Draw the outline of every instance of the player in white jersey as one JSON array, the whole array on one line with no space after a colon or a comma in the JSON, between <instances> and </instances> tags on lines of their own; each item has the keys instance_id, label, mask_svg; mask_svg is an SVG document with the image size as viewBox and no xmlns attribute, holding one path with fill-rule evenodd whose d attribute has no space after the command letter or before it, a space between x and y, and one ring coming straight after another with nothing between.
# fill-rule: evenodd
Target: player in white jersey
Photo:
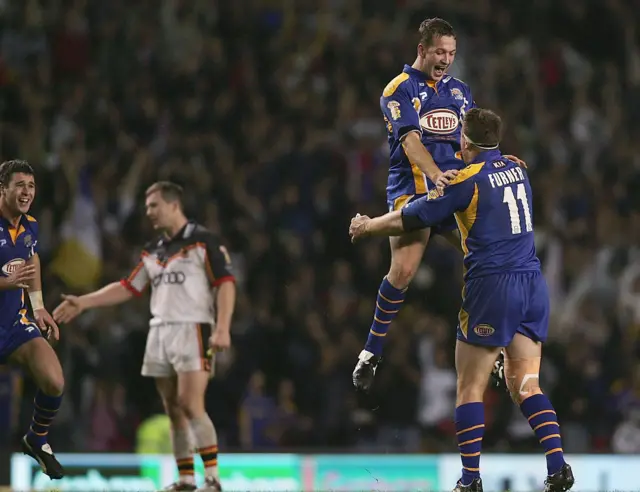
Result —
<instances>
[{"instance_id":1,"label":"player in white jersey","mask_svg":"<svg viewBox=\"0 0 640 492\"><path fill-rule=\"evenodd\" d=\"M217 466L217 437L215 429L205 409L205 393L211 373L212 353L230 347L230 325L235 303L235 279L231 272L231 263L227 251L214 234L185 217L182 206L182 188L169 182L157 182L146 191L146 213L156 230L162 231L162 236L144 247L138 264L127 278L110 284L97 291L81 296L64 296L64 300L54 311L54 318L60 322L68 322L87 309L119 304L139 295L151 284L151 320L142 369L142 375L155 378L157 387L172 425L173 447L179 471L179 480L164 490L213 492L221 490ZM197 449L204 463L206 477L204 487L196 489L192 449Z\"/></svg>"}]
</instances>

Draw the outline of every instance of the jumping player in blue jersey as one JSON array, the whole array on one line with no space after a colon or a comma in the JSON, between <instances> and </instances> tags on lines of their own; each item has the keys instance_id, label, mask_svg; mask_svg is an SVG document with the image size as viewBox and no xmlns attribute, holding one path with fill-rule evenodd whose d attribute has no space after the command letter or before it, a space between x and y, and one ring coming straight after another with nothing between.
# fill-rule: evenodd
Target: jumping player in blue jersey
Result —
<instances>
[{"instance_id":1,"label":"jumping player in blue jersey","mask_svg":"<svg viewBox=\"0 0 640 492\"><path fill-rule=\"evenodd\" d=\"M541 347L547 336L549 316L549 294L535 250L530 185L526 172L503 155L498 148L502 125L499 116L488 110L475 108L468 111L462 125L461 152L466 166L451 182L442 196L422 197L401 209L376 218L357 216L351 221L350 233L354 240L367 235L394 235L434 226L454 214L460 232L465 271L462 306L459 315L455 361L458 378L455 420L462 465L462 476L453 492L481 492L480 457L484 426L484 393L497 357L503 348L505 352L504 375L513 400L518 404L544 449L547 463L546 492L564 492L573 486L574 478L570 467L564 460L560 431L555 411L539 385Z\"/></svg>"},{"instance_id":2,"label":"jumping player in blue jersey","mask_svg":"<svg viewBox=\"0 0 640 492\"><path fill-rule=\"evenodd\" d=\"M380 103L387 129L390 152L390 165L387 189L387 204L390 211L398 210L423 196L440 192L464 165L460 157L460 124L466 112L475 106L469 86L446 73L456 54L456 37L452 26L442 19L434 18L422 21L416 60L384 88ZM406 291L420 264L431 232L442 234L450 241L460 243L455 233L456 225L454 217L444 217L441 221L421 230L409 232L390 238L391 253L391 265L378 290L375 312L364 349L360 354L353 375L353 382L357 389L370 390L382 354L384 341L393 320L397 315L404 301ZM507 156L520 164L525 164L514 156Z\"/></svg>"},{"instance_id":3,"label":"jumping player in blue jersey","mask_svg":"<svg viewBox=\"0 0 640 492\"><path fill-rule=\"evenodd\" d=\"M23 452L36 460L45 474L54 479L62 478L64 474L63 468L56 459L47 440L48 430L61 404L64 382L62 369L56 353L43 335L53 341L60 339L58 327L44 306L41 283L40 262L38 254L38 224L35 218L27 214L35 196L36 189L33 169L26 161L12 160L0 164L0 363L20 366L32 375L39 389L35 395L33 416L29 430L21 442ZM30 312L25 301L25 290L29 296Z\"/></svg>"}]
</instances>

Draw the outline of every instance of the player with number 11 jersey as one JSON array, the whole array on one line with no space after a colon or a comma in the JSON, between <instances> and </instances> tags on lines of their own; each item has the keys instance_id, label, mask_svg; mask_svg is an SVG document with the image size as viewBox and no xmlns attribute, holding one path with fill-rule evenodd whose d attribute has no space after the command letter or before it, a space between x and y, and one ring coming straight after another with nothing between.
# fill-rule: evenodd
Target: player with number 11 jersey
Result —
<instances>
[{"instance_id":1,"label":"player with number 11 jersey","mask_svg":"<svg viewBox=\"0 0 640 492\"><path fill-rule=\"evenodd\" d=\"M550 306L548 290L535 249L532 214L531 187L527 175L520 166L501 154L499 147L502 124L500 117L491 111L474 108L467 113L463 126L461 142L461 154L467 166L459 172L443 195L431 199L423 197L410 203L401 209L376 218L358 215L351 220L350 233L353 241L368 235L393 236L434 226L453 214L458 224L464 256L465 273L462 304L459 314L455 362L458 377L455 414L456 434L462 465L461 476L452 492L483 492L480 470L480 458L485 425L483 400L489 377L495 367L496 357L505 350L504 377L513 401L517 403L544 450L547 466L544 492L567 492L575 482L571 468L565 461L560 428L552 404L540 389L539 376L543 343L547 338Z\"/></svg>"},{"instance_id":2,"label":"player with number 11 jersey","mask_svg":"<svg viewBox=\"0 0 640 492\"><path fill-rule=\"evenodd\" d=\"M453 62L457 51L456 36L452 26L443 19L433 18L422 21L416 59L411 66L405 65L403 72L397 76L384 88L380 103L389 135L390 165L387 189L387 205L389 211L396 211L423 197L434 200L464 166L459 154L462 122L466 113L474 107L471 91L466 84L446 73ZM364 349L360 354L352 376L354 385L357 389L368 391L372 385L378 365L382 358L384 342L394 319L401 310L409 286L418 269L431 233L440 233L459 247L459 241L456 235L456 222L452 214L427 227L390 238L391 264L378 289L373 319Z\"/></svg>"}]
</instances>

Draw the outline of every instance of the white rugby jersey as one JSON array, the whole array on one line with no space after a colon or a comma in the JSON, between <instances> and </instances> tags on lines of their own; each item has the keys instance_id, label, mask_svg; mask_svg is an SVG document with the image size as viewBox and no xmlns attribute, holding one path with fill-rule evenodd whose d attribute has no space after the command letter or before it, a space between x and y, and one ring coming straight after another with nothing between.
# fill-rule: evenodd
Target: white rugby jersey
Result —
<instances>
[{"instance_id":1,"label":"white rugby jersey","mask_svg":"<svg viewBox=\"0 0 640 492\"><path fill-rule=\"evenodd\" d=\"M121 280L121 284L137 296L141 295L148 285L152 285L150 307L153 322L186 322L215 324L214 302L212 288L226 281L235 281L231 268L230 258L225 247L221 245L216 235L194 222L189 222L172 238L163 237L156 241L146 245L141 254L140 261L127 278Z\"/></svg>"}]
</instances>

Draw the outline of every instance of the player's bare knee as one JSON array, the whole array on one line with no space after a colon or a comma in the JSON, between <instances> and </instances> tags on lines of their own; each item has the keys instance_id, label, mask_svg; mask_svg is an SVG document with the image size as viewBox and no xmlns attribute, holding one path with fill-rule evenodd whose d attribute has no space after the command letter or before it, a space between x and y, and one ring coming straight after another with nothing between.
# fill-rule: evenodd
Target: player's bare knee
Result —
<instances>
[{"instance_id":1,"label":"player's bare knee","mask_svg":"<svg viewBox=\"0 0 640 492\"><path fill-rule=\"evenodd\" d=\"M466 388L462 390L457 391L456 400L456 406L460 406L465 404L477 402L482 402L484 399L484 388L471 387L473 388Z\"/></svg>"},{"instance_id":2,"label":"player's bare knee","mask_svg":"<svg viewBox=\"0 0 640 492\"><path fill-rule=\"evenodd\" d=\"M512 375L506 374L507 385L512 399L515 403L519 405L526 399L534 395L542 393L539 383L539 375L532 373L530 374Z\"/></svg>"},{"instance_id":3,"label":"player's bare knee","mask_svg":"<svg viewBox=\"0 0 640 492\"><path fill-rule=\"evenodd\" d=\"M479 378L473 374L468 377L459 375L457 383L456 400L457 406L469 403L483 401L487 383L486 379Z\"/></svg>"},{"instance_id":4,"label":"player's bare knee","mask_svg":"<svg viewBox=\"0 0 640 492\"><path fill-rule=\"evenodd\" d=\"M63 371L59 361L57 357L49 345L45 342L33 345L34 349L26 363L26 365L32 376L38 388L44 393L50 396L59 396L63 394L65 383Z\"/></svg>"},{"instance_id":5,"label":"player's bare knee","mask_svg":"<svg viewBox=\"0 0 640 492\"><path fill-rule=\"evenodd\" d=\"M178 394L178 404L182 412L189 420L200 417L204 410L204 401L200 401L200 398L197 398L190 394Z\"/></svg>"},{"instance_id":6,"label":"player's bare knee","mask_svg":"<svg viewBox=\"0 0 640 492\"><path fill-rule=\"evenodd\" d=\"M39 382L39 389L44 393L49 396L61 396L63 393L65 384L63 376L61 372L60 374L51 374L46 377Z\"/></svg>"},{"instance_id":7,"label":"player's bare knee","mask_svg":"<svg viewBox=\"0 0 640 492\"><path fill-rule=\"evenodd\" d=\"M389 272L386 279L397 289L404 289L409 285L416 273L419 265L419 262L408 261L408 259L404 259L403 261L393 261Z\"/></svg>"},{"instance_id":8,"label":"player's bare knee","mask_svg":"<svg viewBox=\"0 0 640 492\"><path fill-rule=\"evenodd\" d=\"M162 399L165 411L171 422L175 424L185 419L184 413L178 402L177 398L166 398L166 397Z\"/></svg>"}]
</instances>

